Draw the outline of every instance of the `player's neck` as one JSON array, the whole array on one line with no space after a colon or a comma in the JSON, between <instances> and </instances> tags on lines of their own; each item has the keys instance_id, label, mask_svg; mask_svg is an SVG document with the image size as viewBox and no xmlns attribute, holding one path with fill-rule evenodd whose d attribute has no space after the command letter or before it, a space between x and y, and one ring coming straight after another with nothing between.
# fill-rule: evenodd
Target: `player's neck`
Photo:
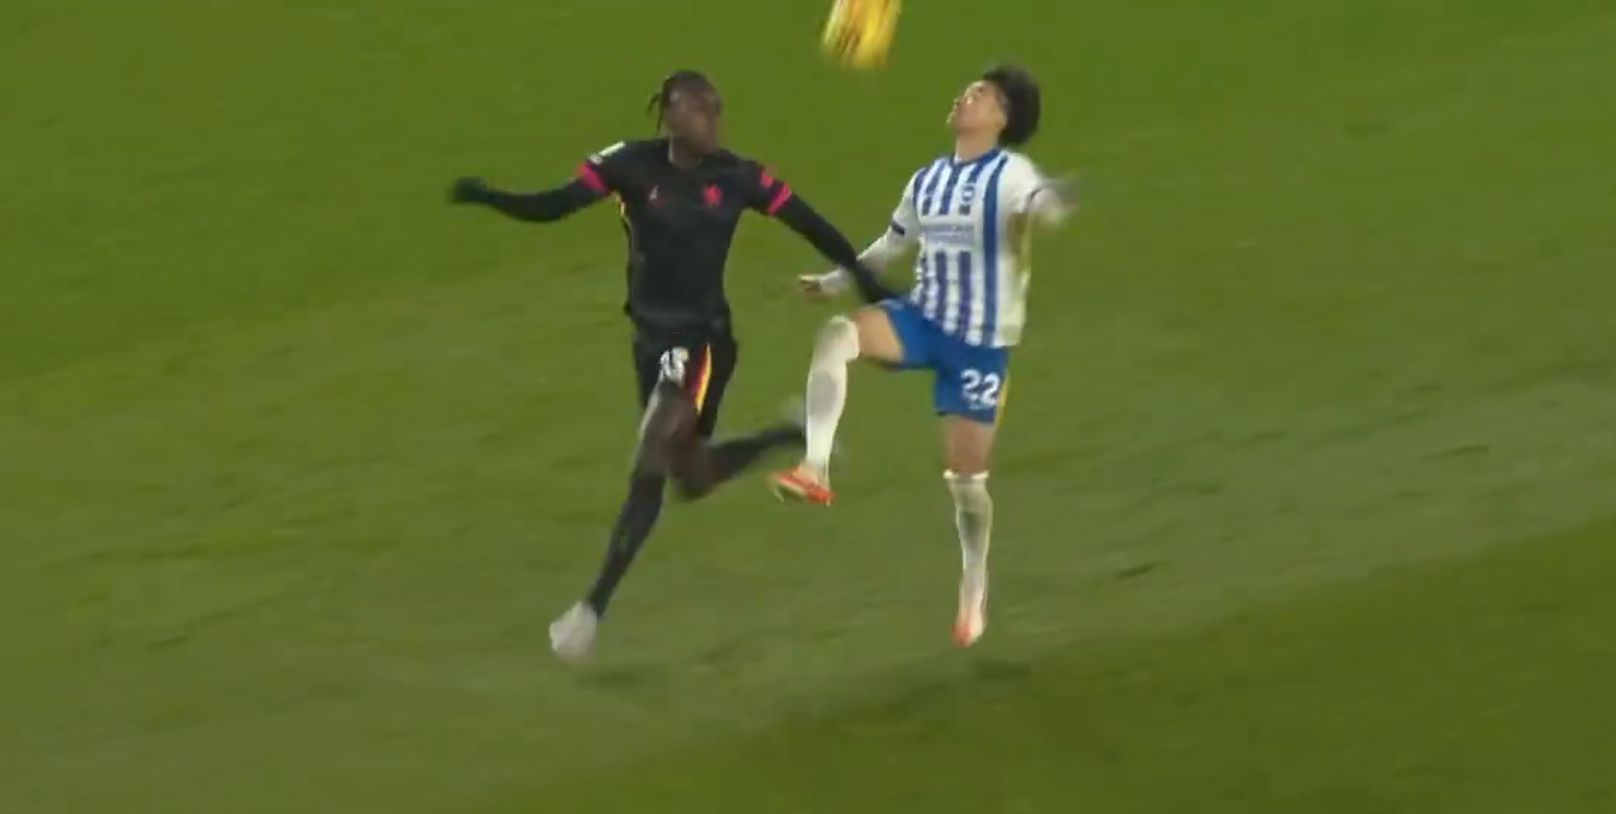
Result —
<instances>
[{"instance_id":1,"label":"player's neck","mask_svg":"<svg viewBox=\"0 0 1616 814\"><path fill-rule=\"evenodd\" d=\"M669 162L675 167L681 170L689 170L698 166L704 158L701 153L683 148L675 141L670 139L668 149Z\"/></svg>"},{"instance_id":2,"label":"player's neck","mask_svg":"<svg viewBox=\"0 0 1616 814\"><path fill-rule=\"evenodd\" d=\"M955 162L966 163L976 160L993 151L997 146L997 139L995 135L989 134L981 134L961 133L956 138L954 153Z\"/></svg>"}]
</instances>

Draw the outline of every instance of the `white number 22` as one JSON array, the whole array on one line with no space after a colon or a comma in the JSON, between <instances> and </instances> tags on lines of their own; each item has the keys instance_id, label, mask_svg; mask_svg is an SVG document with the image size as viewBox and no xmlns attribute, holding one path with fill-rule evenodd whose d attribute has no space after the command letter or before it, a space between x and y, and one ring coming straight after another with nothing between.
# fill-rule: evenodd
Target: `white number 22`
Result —
<instances>
[{"instance_id":1,"label":"white number 22","mask_svg":"<svg viewBox=\"0 0 1616 814\"><path fill-rule=\"evenodd\" d=\"M1002 383L1000 375L996 373L983 373L975 369L967 369L960 374L963 382L962 392L967 408L974 410L988 410L997 407Z\"/></svg>"}]
</instances>

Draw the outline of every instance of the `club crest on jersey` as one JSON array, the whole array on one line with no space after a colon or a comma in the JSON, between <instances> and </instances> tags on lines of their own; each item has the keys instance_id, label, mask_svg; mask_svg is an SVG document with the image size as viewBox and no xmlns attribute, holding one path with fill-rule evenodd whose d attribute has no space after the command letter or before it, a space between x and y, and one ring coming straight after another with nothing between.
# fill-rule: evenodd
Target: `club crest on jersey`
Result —
<instances>
[{"instance_id":1,"label":"club crest on jersey","mask_svg":"<svg viewBox=\"0 0 1616 814\"><path fill-rule=\"evenodd\" d=\"M712 208L718 208L722 203L722 192L718 186L710 184L704 187L703 192L704 201L707 207Z\"/></svg>"},{"instance_id":2,"label":"club crest on jersey","mask_svg":"<svg viewBox=\"0 0 1616 814\"><path fill-rule=\"evenodd\" d=\"M652 186L647 196L648 203L654 206L659 204L659 186Z\"/></svg>"},{"instance_id":3,"label":"club crest on jersey","mask_svg":"<svg viewBox=\"0 0 1616 814\"><path fill-rule=\"evenodd\" d=\"M963 207L969 207L975 202L977 194L977 189L975 181L968 181L962 187L959 193L959 198Z\"/></svg>"}]
</instances>

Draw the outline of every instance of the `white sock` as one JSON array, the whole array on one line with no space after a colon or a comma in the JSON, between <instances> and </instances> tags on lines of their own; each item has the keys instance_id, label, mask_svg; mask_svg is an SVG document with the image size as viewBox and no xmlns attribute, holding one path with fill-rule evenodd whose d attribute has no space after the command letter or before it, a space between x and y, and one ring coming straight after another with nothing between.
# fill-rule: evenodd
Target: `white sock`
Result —
<instances>
[{"instance_id":1,"label":"white sock","mask_svg":"<svg viewBox=\"0 0 1616 814\"><path fill-rule=\"evenodd\" d=\"M831 319L822 330L817 341L806 386L806 450L804 465L822 479L828 478L828 468L836 430L845 405L847 389L847 365L859 356L859 339L856 325L846 317L838 316Z\"/></svg>"},{"instance_id":2,"label":"white sock","mask_svg":"<svg viewBox=\"0 0 1616 814\"><path fill-rule=\"evenodd\" d=\"M954 499L956 525L962 552L962 567L966 574L979 574L985 569L990 546L993 505L987 486L987 472L971 475L961 475L946 471L945 476Z\"/></svg>"}]
</instances>

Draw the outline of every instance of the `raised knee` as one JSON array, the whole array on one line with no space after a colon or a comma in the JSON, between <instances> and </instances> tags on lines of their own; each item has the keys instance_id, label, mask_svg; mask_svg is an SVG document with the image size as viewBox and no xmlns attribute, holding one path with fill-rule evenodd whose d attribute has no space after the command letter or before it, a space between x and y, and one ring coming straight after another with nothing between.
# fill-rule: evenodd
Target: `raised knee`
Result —
<instances>
[{"instance_id":1,"label":"raised knee","mask_svg":"<svg viewBox=\"0 0 1616 814\"><path fill-rule=\"evenodd\" d=\"M859 354L859 334L857 324L851 319L841 314L832 318L824 325L819 334L816 346L816 360L832 363L845 363L857 358Z\"/></svg>"}]
</instances>

